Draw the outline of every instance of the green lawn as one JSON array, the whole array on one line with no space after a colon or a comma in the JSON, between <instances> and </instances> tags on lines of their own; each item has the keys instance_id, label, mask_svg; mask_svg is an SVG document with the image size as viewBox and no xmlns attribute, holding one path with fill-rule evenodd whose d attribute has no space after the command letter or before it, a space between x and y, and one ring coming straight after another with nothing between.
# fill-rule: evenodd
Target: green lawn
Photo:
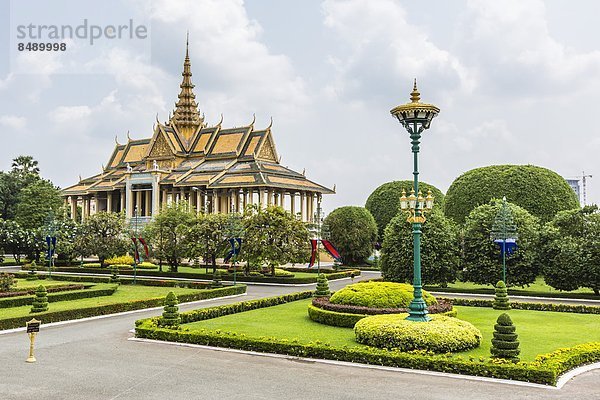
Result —
<instances>
[{"instance_id":1,"label":"green lawn","mask_svg":"<svg viewBox=\"0 0 600 400\"><path fill-rule=\"evenodd\" d=\"M134 285L120 285L114 295L67 301L55 302L49 304L49 311L60 311L79 308L83 308L108 305L110 304L125 303L135 300L142 300L166 297L169 291L173 291L177 295L197 292L199 289L191 289L167 287L161 287ZM0 318L10 318L30 315L31 305L0 309ZM93 287L98 289L112 286L112 284L98 284Z\"/></svg>"},{"instance_id":2,"label":"green lawn","mask_svg":"<svg viewBox=\"0 0 600 400\"><path fill-rule=\"evenodd\" d=\"M87 283L78 282L60 281L55 281L46 279L42 280L37 280L29 281L25 279L16 279L16 285L12 288L17 289L23 289L36 288L40 285L44 285L46 288L60 286L89 284Z\"/></svg>"},{"instance_id":3,"label":"green lawn","mask_svg":"<svg viewBox=\"0 0 600 400\"><path fill-rule=\"evenodd\" d=\"M254 336L276 337L291 340L296 339L302 343L318 341L336 346L364 346L355 342L353 330L349 328L340 328L319 324L310 320L307 314L307 307L311 299L270 307L183 325L191 329L197 328L218 329ZM523 360L533 360L536 355L550 352L559 348L594 341L600 341L600 315L532 311L522 310L512 310L509 312L517 328L520 340ZM494 322L501 312L490 308L472 307L457 307L459 318L470 322L480 329L483 335L482 345L477 349L458 354L469 356L488 357Z\"/></svg>"}]
</instances>

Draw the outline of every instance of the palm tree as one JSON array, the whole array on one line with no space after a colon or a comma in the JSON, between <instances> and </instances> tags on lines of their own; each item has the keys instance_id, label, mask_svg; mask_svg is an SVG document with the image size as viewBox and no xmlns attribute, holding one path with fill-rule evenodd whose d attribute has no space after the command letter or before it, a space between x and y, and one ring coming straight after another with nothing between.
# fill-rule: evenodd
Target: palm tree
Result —
<instances>
[{"instance_id":1,"label":"palm tree","mask_svg":"<svg viewBox=\"0 0 600 400\"><path fill-rule=\"evenodd\" d=\"M39 175L38 161L34 160L32 156L28 156L20 155L14 159L11 166L13 172L18 173L23 175L28 174L32 174Z\"/></svg>"}]
</instances>

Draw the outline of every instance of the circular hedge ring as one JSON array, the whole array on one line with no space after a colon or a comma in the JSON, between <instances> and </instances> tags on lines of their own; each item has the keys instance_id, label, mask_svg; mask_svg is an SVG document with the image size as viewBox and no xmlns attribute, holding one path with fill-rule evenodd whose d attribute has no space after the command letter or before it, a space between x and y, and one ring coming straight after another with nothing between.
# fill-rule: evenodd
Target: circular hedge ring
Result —
<instances>
[{"instance_id":1,"label":"circular hedge ring","mask_svg":"<svg viewBox=\"0 0 600 400\"><path fill-rule=\"evenodd\" d=\"M408 314L391 314L370 316L362 319L357 322L354 329L357 342L378 348L397 349L402 351L421 350L426 350L438 353L458 352L468 350L479 346L482 338L481 332L471 323L454 318L440 315L432 315L432 320L428 322L413 322L405 319Z\"/></svg>"},{"instance_id":2,"label":"circular hedge ring","mask_svg":"<svg viewBox=\"0 0 600 400\"><path fill-rule=\"evenodd\" d=\"M362 282L349 285L334 293L329 300L331 303L376 308L404 308L408 307L413 298L413 289L412 285L404 283L384 282ZM438 303L434 296L423 290L423 297L427 306Z\"/></svg>"}]
</instances>

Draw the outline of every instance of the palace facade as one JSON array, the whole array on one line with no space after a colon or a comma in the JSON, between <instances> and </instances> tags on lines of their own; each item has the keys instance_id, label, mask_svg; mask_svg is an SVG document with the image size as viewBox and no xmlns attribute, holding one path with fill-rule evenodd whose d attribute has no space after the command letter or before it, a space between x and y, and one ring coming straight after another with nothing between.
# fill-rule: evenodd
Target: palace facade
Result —
<instances>
[{"instance_id":1,"label":"palace facade","mask_svg":"<svg viewBox=\"0 0 600 400\"><path fill-rule=\"evenodd\" d=\"M173 112L166 123L157 122L151 138L135 140L129 138L126 144L117 143L107 163L100 174L84 179L62 191L62 195L70 207L72 219L76 217L81 206L81 220L97 211L124 212L128 220L137 219L147 223L167 203L184 201L199 212L214 213L241 212L247 204L278 205L299 216L302 221L310 221L323 194L334 194L333 190L309 180L304 175L281 165L272 134L272 123L264 129L255 129L254 120L247 126L231 128L222 128L223 117L216 126L207 126L195 100L188 46L187 44L179 95Z\"/></svg>"}]
</instances>

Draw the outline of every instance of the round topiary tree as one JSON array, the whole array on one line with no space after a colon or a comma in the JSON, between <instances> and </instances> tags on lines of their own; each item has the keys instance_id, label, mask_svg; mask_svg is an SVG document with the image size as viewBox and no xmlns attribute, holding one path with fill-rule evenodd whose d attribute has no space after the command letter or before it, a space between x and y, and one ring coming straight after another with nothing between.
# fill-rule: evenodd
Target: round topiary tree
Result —
<instances>
[{"instance_id":1,"label":"round topiary tree","mask_svg":"<svg viewBox=\"0 0 600 400\"><path fill-rule=\"evenodd\" d=\"M491 358L500 358L509 360L515 362L519 361L518 355L520 354L518 335L515 333L516 329L509 315L504 313L498 317L497 322L494 326L494 328L491 351Z\"/></svg>"},{"instance_id":2,"label":"round topiary tree","mask_svg":"<svg viewBox=\"0 0 600 400\"><path fill-rule=\"evenodd\" d=\"M177 328L180 323L180 316L178 310L178 300L176 295L172 291L167 294L165 299L164 308L160 322L160 326L167 326L173 328Z\"/></svg>"},{"instance_id":3,"label":"round topiary tree","mask_svg":"<svg viewBox=\"0 0 600 400\"><path fill-rule=\"evenodd\" d=\"M360 282L358 283L349 285L335 292L330 299L330 303L358 306L377 308L404 308L408 307L413 298L413 286L405 283L383 282ZM428 292L423 289L423 297L427 305L437 304L437 300Z\"/></svg>"},{"instance_id":4,"label":"round topiary tree","mask_svg":"<svg viewBox=\"0 0 600 400\"><path fill-rule=\"evenodd\" d=\"M493 303L493 309L500 310L510 310L511 308L509 302L508 291L506 286L503 281L498 281L495 287L495 297Z\"/></svg>"},{"instance_id":5,"label":"round topiary tree","mask_svg":"<svg viewBox=\"0 0 600 400\"><path fill-rule=\"evenodd\" d=\"M324 274L320 273L319 275L318 273L317 281L316 290L314 294L314 297L327 297L331 294L326 276Z\"/></svg>"},{"instance_id":6,"label":"round topiary tree","mask_svg":"<svg viewBox=\"0 0 600 400\"><path fill-rule=\"evenodd\" d=\"M543 222L551 220L558 211L579 208L579 203L574 192L563 177L548 169L530 165L494 165L471 170L461 175L452 183L446 194L444 209L446 215L461 224L473 209L482 204L486 204L492 199L506 196L508 200L524 208Z\"/></svg>"},{"instance_id":7,"label":"round topiary tree","mask_svg":"<svg viewBox=\"0 0 600 400\"><path fill-rule=\"evenodd\" d=\"M422 272L422 281L428 285L436 284L444 286L456 280L460 261L459 256L460 252L457 243L457 228L451 220L445 217L441 211L434 208L434 211L428 214L426 223L422 225L421 248ZM385 232L380 263L382 274L386 281L403 282L412 282L413 276L413 242L412 225L407 223L405 214L398 214L388 225Z\"/></svg>"},{"instance_id":8,"label":"round topiary tree","mask_svg":"<svg viewBox=\"0 0 600 400\"><path fill-rule=\"evenodd\" d=\"M385 314L366 317L356 322L354 329L357 342L371 346L388 349L393 348L403 351L424 350L439 353L460 352L480 346L482 336L480 331L469 322L437 314L431 316L432 320L428 322L416 322L405 320L407 314Z\"/></svg>"},{"instance_id":9,"label":"round topiary tree","mask_svg":"<svg viewBox=\"0 0 600 400\"><path fill-rule=\"evenodd\" d=\"M569 291L584 287L590 287L596 294L600 294L600 213L595 205L576 210L570 210L559 212L553 220L546 224L542 231L539 261L542 266L546 283L556 289Z\"/></svg>"},{"instance_id":10,"label":"round topiary tree","mask_svg":"<svg viewBox=\"0 0 600 400\"><path fill-rule=\"evenodd\" d=\"M479 206L472 211L467 218L463 228L462 280L468 281L480 284L487 284L494 285L502 276L502 266L501 253L497 244L490 237L493 223L501 205L501 201L496 200L487 204ZM537 261L537 247L539 239L539 220L524 209L509 202L517 229L518 239L518 248L506 260L506 285L511 286L522 286L533 283L539 272L539 265Z\"/></svg>"},{"instance_id":11,"label":"round topiary tree","mask_svg":"<svg viewBox=\"0 0 600 400\"><path fill-rule=\"evenodd\" d=\"M398 213L400 209L400 197L404 189L408 194L413 187L413 180L403 180L401 181L394 181L385 183L380 186L371 193L366 202L365 206L372 214L378 226L378 236L380 242L384 240L385 229L388 224ZM444 200L444 195L439 189L434 186L424 182L419 182L419 187L424 195L430 189L435 199L434 208L443 208Z\"/></svg>"},{"instance_id":12,"label":"round topiary tree","mask_svg":"<svg viewBox=\"0 0 600 400\"><path fill-rule=\"evenodd\" d=\"M324 221L329 230L330 240L339 252L342 258L342 262L347 265L358 265L366 262L367 258L372 254L373 249L373 245L377 238L377 225L373 217L369 211L363 207L351 206L344 206L336 209L329 214Z\"/></svg>"},{"instance_id":13,"label":"round topiary tree","mask_svg":"<svg viewBox=\"0 0 600 400\"><path fill-rule=\"evenodd\" d=\"M43 312L48 310L48 302L47 291L44 285L40 285L36 290L35 294L35 298L32 305L31 313Z\"/></svg>"}]
</instances>

